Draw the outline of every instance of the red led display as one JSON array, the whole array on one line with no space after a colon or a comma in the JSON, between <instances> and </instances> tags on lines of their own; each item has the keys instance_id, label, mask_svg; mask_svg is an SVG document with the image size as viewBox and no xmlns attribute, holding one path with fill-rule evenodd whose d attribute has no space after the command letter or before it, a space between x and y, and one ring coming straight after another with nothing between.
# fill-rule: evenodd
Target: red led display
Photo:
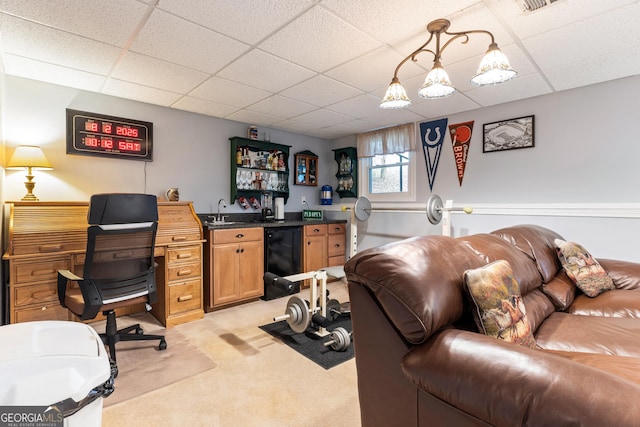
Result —
<instances>
[{"instance_id":1,"label":"red led display","mask_svg":"<svg viewBox=\"0 0 640 427\"><path fill-rule=\"evenodd\" d=\"M133 120L67 109L67 154L74 154L106 156L148 161L152 161L152 123Z\"/></svg>"}]
</instances>

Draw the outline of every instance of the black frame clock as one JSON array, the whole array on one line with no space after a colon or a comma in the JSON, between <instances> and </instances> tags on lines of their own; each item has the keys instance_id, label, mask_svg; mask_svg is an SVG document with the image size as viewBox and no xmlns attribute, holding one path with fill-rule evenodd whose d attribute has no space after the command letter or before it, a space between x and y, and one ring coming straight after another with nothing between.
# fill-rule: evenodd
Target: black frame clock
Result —
<instances>
[{"instance_id":1,"label":"black frame clock","mask_svg":"<svg viewBox=\"0 0 640 427\"><path fill-rule=\"evenodd\" d=\"M66 154L73 154L146 161L152 161L153 135L153 123L142 121L69 109L66 112L67 134Z\"/></svg>"}]
</instances>

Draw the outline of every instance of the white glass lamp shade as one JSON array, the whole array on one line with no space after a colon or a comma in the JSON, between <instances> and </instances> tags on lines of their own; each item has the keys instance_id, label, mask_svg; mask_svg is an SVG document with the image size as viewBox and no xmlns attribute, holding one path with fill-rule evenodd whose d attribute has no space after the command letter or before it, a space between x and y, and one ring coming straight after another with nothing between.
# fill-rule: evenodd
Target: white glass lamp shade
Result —
<instances>
[{"instance_id":1,"label":"white glass lamp shade","mask_svg":"<svg viewBox=\"0 0 640 427\"><path fill-rule=\"evenodd\" d=\"M394 77L391 82L380 105L380 108L387 109L394 109L403 108L409 105L411 105L411 101L408 97L406 91L399 81L397 77Z\"/></svg>"},{"instance_id":2,"label":"white glass lamp shade","mask_svg":"<svg viewBox=\"0 0 640 427\"><path fill-rule=\"evenodd\" d=\"M423 85L418 92L419 96L429 99L446 97L451 95L455 92L455 88L452 85L448 75L441 65L439 61L436 61L433 67L427 76Z\"/></svg>"},{"instance_id":3,"label":"white glass lamp shade","mask_svg":"<svg viewBox=\"0 0 640 427\"><path fill-rule=\"evenodd\" d=\"M496 43L492 43L489 47L478 68L476 75L471 79L471 83L477 86L483 86L492 85L508 81L516 76L517 72L511 67L507 58L498 47Z\"/></svg>"},{"instance_id":4,"label":"white glass lamp shade","mask_svg":"<svg viewBox=\"0 0 640 427\"><path fill-rule=\"evenodd\" d=\"M40 147L36 146L24 145L16 147L16 148L11 158L7 163L6 168L10 169L33 168L43 170L49 170L53 169L52 164L48 161Z\"/></svg>"}]
</instances>

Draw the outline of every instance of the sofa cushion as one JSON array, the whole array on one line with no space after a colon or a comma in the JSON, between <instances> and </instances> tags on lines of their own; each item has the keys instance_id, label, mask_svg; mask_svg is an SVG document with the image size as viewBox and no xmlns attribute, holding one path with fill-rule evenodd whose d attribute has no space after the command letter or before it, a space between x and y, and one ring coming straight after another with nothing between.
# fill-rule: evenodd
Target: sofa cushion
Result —
<instances>
[{"instance_id":1,"label":"sofa cushion","mask_svg":"<svg viewBox=\"0 0 640 427\"><path fill-rule=\"evenodd\" d=\"M481 257L485 264L500 260L506 260L510 265L523 295L542 285L542 278L535 265L532 259L519 250L515 250L513 245L498 237L490 234L476 234L467 236L457 238L462 241Z\"/></svg>"},{"instance_id":2,"label":"sofa cushion","mask_svg":"<svg viewBox=\"0 0 640 427\"><path fill-rule=\"evenodd\" d=\"M545 283L553 279L561 268L557 255L555 246L553 242L557 238L562 239L562 236L551 230L537 225L520 225L503 228L490 233L507 241L534 260L539 271Z\"/></svg>"},{"instance_id":3,"label":"sofa cushion","mask_svg":"<svg viewBox=\"0 0 640 427\"><path fill-rule=\"evenodd\" d=\"M586 249L577 243L556 239L554 242L558 249L558 257L565 270L568 277L573 280L577 287L590 297L594 297L605 291L615 289L613 282L602 267L591 255Z\"/></svg>"},{"instance_id":4,"label":"sofa cushion","mask_svg":"<svg viewBox=\"0 0 640 427\"><path fill-rule=\"evenodd\" d=\"M601 294L594 298L588 297L583 294L577 295L573 303L568 307L566 311L571 314L588 316L613 317L640 318L640 292L634 290L614 289Z\"/></svg>"},{"instance_id":5,"label":"sofa cushion","mask_svg":"<svg viewBox=\"0 0 640 427\"><path fill-rule=\"evenodd\" d=\"M573 303L576 293L576 284L569 278L564 270L561 270L558 275L542 286L542 290L553 303L557 310L564 311Z\"/></svg>"},{"instance_id":6,"label":"sofa cushion","mask_svg":"<svg viewBox=\"0 0 640 427\"><path fill-rule=\"evenodd\" d=\"M554 312L541 324L536 332L535 337L538 347L547 350L604 354L609 354L621 356L640 357L640 347L637 340L640 335L640 323L637 319L631 318L591 316L582 316L561 312Z\"/></svg>"},{"instance_id":7,"label":"sofa cushion","mask_svg":"<svg viewBox=\"0 0 640 427\"><path fill-rule=\"evenodd\" d=\"M480 329L484 334L531 348L535 348L535 342L529 321L526 316L526 311L517 281L509 263L504 260L499 260L480 268L467 270L464 274L465 284L475 308L474 316Z\"/></svg>"}]
</instances>

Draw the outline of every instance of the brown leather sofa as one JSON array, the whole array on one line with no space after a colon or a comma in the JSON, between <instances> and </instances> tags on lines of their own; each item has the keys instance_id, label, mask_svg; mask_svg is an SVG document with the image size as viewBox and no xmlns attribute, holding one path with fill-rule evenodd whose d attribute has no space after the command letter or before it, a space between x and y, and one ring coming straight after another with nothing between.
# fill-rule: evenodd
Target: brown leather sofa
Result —
<instances>
[{"instance_id":1,"label":"brown leather sofa","mask_svg":"<svg viewBox=\"0 0 640 427\"><path fill-rule=\"evenodd\" d=\"M361 416L363 426L557 426L640 426L640 264L623 261L599 260L617 288L590 299L577 290L562 268L553 243L559 234L539 226L523 225L481 234L457 238L434 236L418 237L366 250L353 257L344 267L349 286ZM473 321L470 304L464 290L463 275L466 270L480 267L496 260L508 260L518 283L537 345L531 349L481 334Z\"/></svg>"}]
</instances>

